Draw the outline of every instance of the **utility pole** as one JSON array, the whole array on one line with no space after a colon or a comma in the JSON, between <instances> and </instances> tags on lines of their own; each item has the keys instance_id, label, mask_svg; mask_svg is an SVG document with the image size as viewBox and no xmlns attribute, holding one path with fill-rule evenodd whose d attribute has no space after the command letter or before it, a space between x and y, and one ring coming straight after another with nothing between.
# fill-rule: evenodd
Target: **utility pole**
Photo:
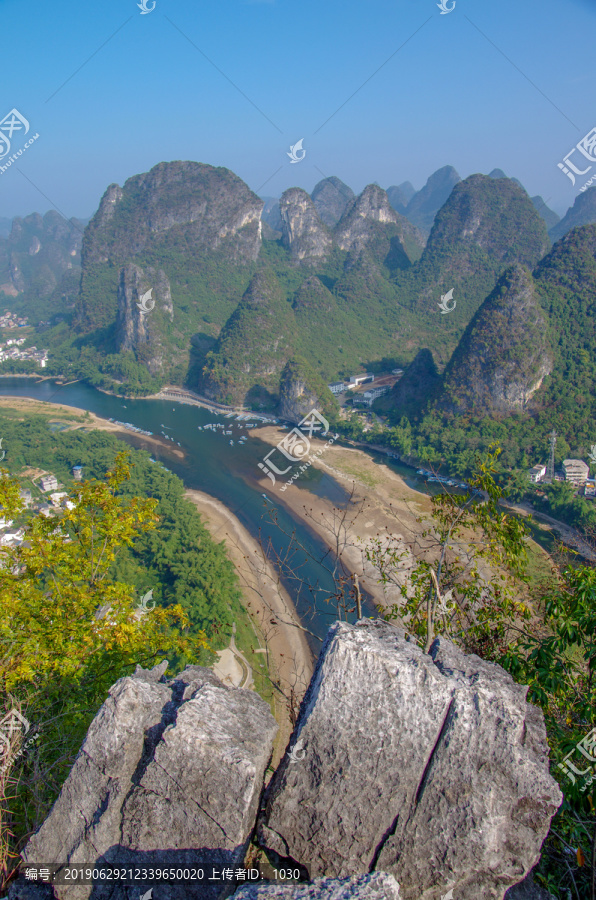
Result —
<instances>
[{"instance_id":1,"label":"utility pole","mask_svg":"<svg viewBox=\"0 0 596 900\"><path fill-rule=\"evenodd\" d=\"M549 436L550 448L550 455L547 467L546 475L544 479L545 483L551 483L554 479L554 465L556 441L557 435L554 429Z\"/></svg>"}]
</instances>

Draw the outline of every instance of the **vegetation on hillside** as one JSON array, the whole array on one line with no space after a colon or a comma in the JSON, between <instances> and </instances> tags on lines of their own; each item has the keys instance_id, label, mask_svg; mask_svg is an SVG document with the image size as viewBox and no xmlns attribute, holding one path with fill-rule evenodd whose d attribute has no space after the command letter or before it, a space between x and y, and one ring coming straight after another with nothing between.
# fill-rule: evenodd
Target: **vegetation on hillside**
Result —
<instances>
[{"instance_id":1,"label":"vegetation on hillside","mask_svg":"<svg viewBox=\"0 0 596 900\"><path fill-rule=\"evenodd\" d=\"M433 498L432 524L420 535L427 545L425 552L419 552L407 585L400 576L405 555L401 547L377 538L367 556L379 571L383 583L393 582L400 587L403 601L392 608L386 617L397 620L428 652L436 635L444 635L467 651L503 666L520 684L529 685L528 700L542 707L550 749L551 775L559 782L565 799L555 816L534 878L560 899L594 897L596 885L596 776L596 763L591 766L578 754L574 761L587 775L570 780L559 764L596 727L596 568L571 564L532 584L529 576L527 539L530 524L503 511L500 502L505 493L497 478L498 446L491 446L487 454L476 457L470 492L462 497L443 492Z\"/></svg>"},{"instance_id":2,"label":"vegetation on hillside","mask_svg":"<svg viewBox=\"0 0 596 900\"><path fill-rule=\"evenodd\" d=\"M39 738L22 753L16 737L14 765L4 783L4 803L0 805L0 863L9 871L8 830L13 833L17 851L24 837L38 826L54 800L93 717L111 684L137 666L151 667L163 659L169 660L169 675L192 663L211 665L213 650L227 645L234 620L242 631L248 619L241 605L237 577L222 545L214 542L193 505L185 499L182 481L138 450L121 453L122 443L106 433L66 430L42 416L19 417L0 415L0 428L7 453L0 479L0 504L3 516L26 529L27 543L0 548L0 702L5 713L15 706L32 723ZM67 491L72 506L49 516L24 506L19 489L29 489L37 502L45 498L31 478L38 472L51 471ZM84 481L74 483L71 467L82 464ZM140 602L151 591L147 612L139 612Z\"/></svg>"}]
</instances>

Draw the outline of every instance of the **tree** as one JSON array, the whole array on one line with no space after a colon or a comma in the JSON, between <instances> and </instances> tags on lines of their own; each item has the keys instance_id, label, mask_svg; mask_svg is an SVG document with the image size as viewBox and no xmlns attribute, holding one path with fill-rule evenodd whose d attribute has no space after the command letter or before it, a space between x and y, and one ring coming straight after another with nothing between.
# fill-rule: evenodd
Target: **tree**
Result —
<instances>
[{"instance_id":1,"label":"tree","mask_svg":"<svg viewBox=\"0 0 596 900\"><path fill-rule=\"evenodd\" d=\"M463 496L445 492L432 497L432 525L423 530L418 540L419 555L406 581L402 575L412 552L399 543L376 538L366 557L379 569L382 584L391 583L399 587L404 602L393 606L386 618L403 620L410 632L418 636L428 652L436 634L440 632L462 643L469 649L490 657L507 638L508 624L520 618L529 619L530 611L526 604L516 598L520 584L526 584L527 555L525 541L528 530L524 522L505 514L499 502L503 496L503 490L495 480L500 449L493 444L487 454L478 460L476 475L470 480L472 491ZM492 581L487 577L492 568Z\"/></svg>"},{"instance_id":2,"label":"tree","mask_svg":"<svg viewBox=\"0 0 596 900\"><path fill-rule=\"evenodd\" d=\"M169 649L188 648L189 639L175 636L171 629L188 627L188 621L181 606L156 610L148 620L137 617L131 589L127 585L109 581L108 573L120 547L132 545L137 535L155 528L157 520L154 510L158 501L139 498L125 501L117 495L119 488L130 476L125 454L119 454L112 472L107 472L106 481L85 481L75 487L70 498L70 508L58 517L37 516L29 523L26 542L19 546L0 548L2 571L0 586L0 690L5 693L25 683L42 685L51 680L92 678L98 687L113 682L114 672L138 662L147 664L165 655ZM23 511L18 482L4 470L0 482L0 501L4 517L16 519ZM203 635L196 645L205 646Z\"/></svg>"},{"instance_id":3,"label":"tree","mask_svg":"<svg viewBox=\"0 0 596 900\"><path fill-rule=\"evenodd\" d=\"M586 760L575 749L580 741L585 741L596 725L596 568L572 565L540 587L540 599L545 611L544 621L524 630L502 655L500 662L517 681L529 685L528 699L541 706L544 712L549 742L554 760L553 775L557 776L564 794L564 801L552 824L550 835L544 847L541 867L543 883L551 890L559 890L563 883L578 896L596 900L596 826L594 782L578 780L564 760L568 754L575 755L575 765L580 759L585 768ZM569 862L569 851L576 855L577 867L573 872ZM596 777L596 763L591 774Z\"/></svg>"},{"instance_id":4,"label":"tree","mask_svg":"<svg viewBox=\"0 0 596 900\"><path fill-rule=\"evenodd\" d=\"M0 800L0 841L5 841L10 830L23 834L37 828L58 790L92 716L105 697L109 685L137 665L150 666L172 653L191 657L208 644L202 632L189 633L189 618L179 604L144 611L129 585L110 578L110 571L120 550L131 547L140 534L156 528L155 500L122 496L121 491L130 474L125 453L119 453L105 480L88 480L74 486L66 510L55 516L36 515L27 522L26 541L18 546L0 547L0 697L4 710L17 709L37 723L35 730L44 738L31 754L22 755L19 741L12 742L1 762L4 791ZM3 517L17 521L24 513L19 484L5 469L0 470L0 504ZM25 790L16 775L16 757L29 770ZM0 865L4 854L7 876L6 843L0 847ZM11 830L8 823L17 820L21 827Z\"/></svg>"}]
</instances>

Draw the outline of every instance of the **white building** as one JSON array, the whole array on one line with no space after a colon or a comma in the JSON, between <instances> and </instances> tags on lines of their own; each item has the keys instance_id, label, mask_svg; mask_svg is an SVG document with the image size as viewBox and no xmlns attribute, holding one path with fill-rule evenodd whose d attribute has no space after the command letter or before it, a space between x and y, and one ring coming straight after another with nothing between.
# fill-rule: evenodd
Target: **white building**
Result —
<instances>
[{"instance_id":1,"label":"white building","mask_svg":"<svg viewBox=\"0 0 596 900\"><path fill-rule=\"evenodd\" d=\"M364 383L373 382L375 377L373 373L367 373L363 375L350 376L349 381L350 382L349 387L351 389L359 385Z\"/></svg>"},{"instance_id":2,"label":"white building","mask_svg":"<svg viewBox=\"0 0 596 900\"><path fill-rule=\"evenodd\" d=\"M338 394L344 392L346 389L346 384L342 381L332 383L327 386L333 394Z\"/></svg>"},{"instance_id":3,"label":"white building","mask_svg":"<svg viewBox=\"0 0 596 900\"><path fill-rule=\"evenodd\" d=\"M6 546L17 545L22 543L24 535L24 529L20 529L14 533L6 532L0 537L0 546Z\"/></svg>"},{"instance_id":4,"label":"white building","mask_svg":"<svg viewBox=\"0 0 596 900\"><path fill-rule=\"evenodd\" d=\"M40 488L41 492L54 491L57 489L58 485L57 478L53 475L47 475L41 477L40 482Z\"/></svg>"},{"instance_id":5,"label":"white building","mask_svg":"<svg viewBox=\"0 0 596 900\"><path fill-rule=\"evenodd\" d=\"M529 480L533 483L537 483L541 482L544 477L546 473L546 465L535 465L529 472Z\"/></svg>"},{"instance_id":6,"label":"white building","mask_svg":"<svg viewBox=\"0 0 596 900\"><path fill-rule=\"evenodd\" d=\"M588 478L589 472L589 466L581 460L573 459L567 459L563 461L563 468L565 475L565 480L574 484L584 484Z\"/></svg>"},{"instance_id":7,"label":"white building","mask_svg":"<svg viewBox=\"0 0 596 900\"><path fill-rule=\"evenodd\" d=\"M376 399L386 393L391 389L387 384L383 386L379 386L364 392L360 395L357 395L354 399L354 403L361 403L369 408Z\"/></svg>"}]
</instances>

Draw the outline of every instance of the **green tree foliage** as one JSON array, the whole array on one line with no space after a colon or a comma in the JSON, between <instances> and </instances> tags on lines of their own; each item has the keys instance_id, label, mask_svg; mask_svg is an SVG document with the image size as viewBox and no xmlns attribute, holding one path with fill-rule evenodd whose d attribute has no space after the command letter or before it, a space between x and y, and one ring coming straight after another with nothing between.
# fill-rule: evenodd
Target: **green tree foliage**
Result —
<instances>
[{"instance_id":1,"label":"green tree foliage","mask_svg":"<svg viewBox=\"0 0 596 900\"><path fill-rule=\"evenodd\" d=\"M58 518L38 514L27 522L27 541L19 545L0 548L1 579L0 584L0 692L5 695L27 682L43 692L60 680L79 683L84 678L101 694L120 671L139 661L151 661L171 650L192 652L193 643L171 639L168 633L190 624L180 605L156 609L154 616L143 622L135 615L133 593L129 586L108 577L120 547L131 547L138 535L155 528L158 518L155 513L156 500L121 497L121 488L131 475L123 454L119 454L105 481L89 480L72 487L70 505ZM17 519L25 511L18 483L4 469L0 484L0 502L4 518ZM207 646L202 638L194 639L194 647Z\"/></svg>"},{"instance_id":2,"label":"green tree foliage","mask_svg":"<svg viewBox=\"0 0 596 900\"><path fill-rule=\"evenodd\" d=\"M500 505L504 490L497 482L499 447L492 447L487 455L477 460L471 486L474 492L462 498L444 494L433 497L432 525L423 532L411 576L404 582L403 569L410 552L379 539L368 555L381 573L381 582L398 584L404 601L389 611L386 617L400 620L428 651L435 635L445 635L466 650L505 667L519 684L528 685L528 700L543 708L551 755L551 774L558 780L565 798L552 824L535 878L560 900L592 898L596 895L596 761L594 741L596 721L596 568L573 564L530 588L526 544L529 524L505 513ZM564 758L571 753L572 779L565 774ZM589 760L574 748L582 740ZM400 441L406 429L401 425Z\"/></svg>"},{"instance_id":3,"label":"green tree foliage","mask_svg":"<svg viewBox=\"0 0 596 900\"><path fill-rule=\"evenodd\" d=\"M576 748L577 744L596 734L596 664L596 569L585 566L570 565L540 588L539 600L544 612L544 620L531 622L497 659L518 682L529 685L528 699L543 708L551 750L552 774L558 780L564 795L564 801L553 821L550 834L543 849L538 878L557 898L596 896L596 763L590 764ZM596 759L595 745L592 741L590 754ZM569 753L571 768L564 762ZM586 773L582 778L578 770Z\"/></svg>"},{"instance_id":4,"label":"green tree foliage","mask_svg":"<svg viewBox=\"0 0 596 900\"><path fill-rule=\"evenodd\" d=\"M0 480L2 514L27 531L27 542L0 550L0 678L5 712L16 705L32 724L33 743L16 759L4 786L3 825L15 835L12 847L20 850L20 839L38 827L58 792L95 712L104 700L108 686L139 664L146 667L168 658L173 673L188 663L211 664L212 648L226 645L232 622L244 623L236 575L222 545L214 543L194 506L184 496L184 485L176 476L151 461L145 451L129 450L129 463L120 454L122 442L103 432L60 430L39 415L19 421L7 415L0 418L9 476ZM23 508L20 487L30 488L36 500L38 490L22 473L33 468L53 472L69 493L73 507L49 517ZM151 590L155 607L141 615L140 599ZM83 464L84 481L73 482L71 466Z\"/></svg>"},{"instance_id":5,"label":"green tree foliage","mask_svg":"<svg viewBox=\"0 0 596 900\"><path fill-rule=\"evenodd\" d=\"M499 448L493 447L484 458L477 460L476 473L471 482L472 492L464 496L441 493L432 498L432 526L421 533L421 555L416 559L410 578L405 582L400 576L411 552L398 545L387 546L383 538L376 538L367 556L380 571L382 583L391 582L399 586L404 602L392 607L387 617L401 619L411 633L419 637L427 652L436 634L444 634L480 655L492 657L506 644L511 623L531 616L527 605L518 597L520 585L527 581L526 524L516 517L505 514L499 503L504 493L495 480Z\"/></svg>"}]
</instances>

